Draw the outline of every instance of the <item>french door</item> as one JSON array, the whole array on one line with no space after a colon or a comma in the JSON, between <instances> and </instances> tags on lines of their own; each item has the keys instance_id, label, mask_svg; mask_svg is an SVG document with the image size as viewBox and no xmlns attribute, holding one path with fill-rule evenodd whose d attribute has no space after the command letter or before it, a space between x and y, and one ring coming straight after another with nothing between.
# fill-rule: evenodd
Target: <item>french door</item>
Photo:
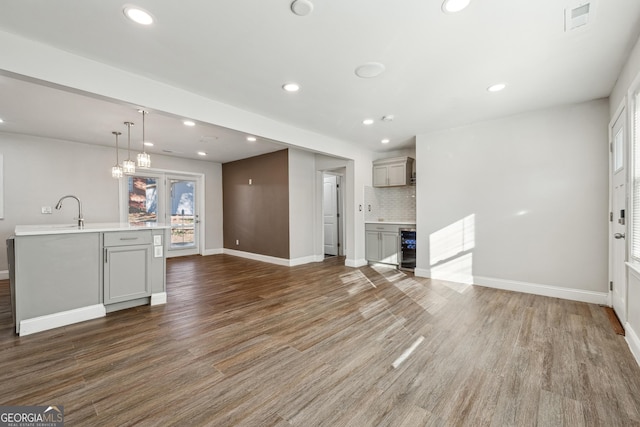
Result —
<instances>
[{"instance_id":1,"label":"french door","mask_svg":"<svg viewBox=\"0 0 640 427\"><path fill-rule=\"evenodd\" d=\"M200 242L200 200L199 188L202 179L200 176L171 174L163 172L146 171L127 176L122 179L121 193L121 221L134 225L157 224L165 224L170 226L170 231L166 245L168 257L198 254L201 253Z\"/></svg>"},{"instance_id":2,"label":"french door","mask_svg":"<svg viewBox=\"0 0 640 427\"><path fill-rule=\"evenodd\" d=\"M170 240L169 250L180 255L194 254L199 253L199 230L200 219L197 208L197 180L177 177L167 177L168 211L169 216L168 221L171 226Z\"/></svg>"}]
</instances>

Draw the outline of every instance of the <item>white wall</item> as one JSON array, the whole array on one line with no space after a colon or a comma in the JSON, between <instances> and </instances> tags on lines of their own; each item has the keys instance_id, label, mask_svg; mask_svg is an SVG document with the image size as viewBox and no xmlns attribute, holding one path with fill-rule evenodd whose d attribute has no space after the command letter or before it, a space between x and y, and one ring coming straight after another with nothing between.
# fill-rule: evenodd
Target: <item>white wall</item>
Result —
<instances>
[{"instance_id":1,"label":"white wall","mask_svg":"<svg viewBox=\"0 0 640 427\"><path fill-rule=\"evenodd\" d=\"M627 61L624 65L620 73L609 98L610 100L610 118L612 118L616 110L626 95L633 81L640 71L640 38L639 38L631 51Z\"/></svg>"},{"instance_id":2,"label":"white wall","mask_svg":"<svg viewBox=\"0 0 640 427\"><path fill-rule=\"evenodd\" d=\"M62 209L49 215L41 214L41 206L53 207L62 195L73 194L82 199L85 222L119 222L119 202L118 181L110 177L110 170L115 161L115 150L104 147L50 139L4 133L0 133L0 151L4 158L4 219L0 220L0 237L3 241L12 234L16 225L59 223L71 223L77 215L77 206L74 201L66 201ZM218 249L222 247L222 226L221 165L216 163L154 155L152 159L154 168L201 173L205 173L206 205L206 226L205 249ZM0 247L0 270L7 270L6 248L3 243Z\"/></svg>"},{"instance_id":3,"label":"white wall","mask_svg":"<svg viewBox=\"0 0 640 427\"><path fill-rule=\"evenodd\" d=\"M589 102L529 113L418 136L416 149L418 256L416 273L420 275L457 275L475 283L545 294L544 285L570 289L553 295L585 300L601 300L607 291L608 169L608 100L597 100ZM447 259L448 263L433 263L431 257Z\"/></svg>"},{"instance_id":4,"label":"white wall","mask_svg":"<svg viewBox=\"0 0 640 427\"><path fill-rule=\"evenodd\" d=\"M221 253L223 246L223 225L222 220L223 216L222 173L222 164L218 163L152 154L152 165L154 169L204 174L205 206L205 231L204 254Z\"/></svg>"},{"instance_id":5,"label":"white wall","mask_svg":"<svg viewBox=\"0 0 640 427\"><path fill-rule=\"evenodd\" d=\"M289 257L293 264L315 261L314 251L315 227L315 212L320 209L316 205L315 182L316 178L315 171L315 157L314 153L289 148L288 153L289 171Z\"/></svg>"}]
</instances>

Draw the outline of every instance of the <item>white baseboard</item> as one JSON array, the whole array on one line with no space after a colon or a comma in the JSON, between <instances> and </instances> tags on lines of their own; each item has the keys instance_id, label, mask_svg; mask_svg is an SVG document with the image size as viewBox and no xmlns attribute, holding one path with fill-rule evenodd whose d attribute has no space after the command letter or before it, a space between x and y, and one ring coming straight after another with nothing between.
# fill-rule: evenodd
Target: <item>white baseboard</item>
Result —
<instances>
[{"instance_id":1,"label":"white baseboard","mask_svg":"<svg viewBox=\"0 0 640 427\"><path fill-rule=\"evenodd\" d=\"M284 266L289 266L290 260L281 258L252 253L225 248L224 248L222 253L235 256L269 263Z\"/></svg>"},{"instance_id":2,"label":"white baseboard","mask_svg":"<svg viewBox=\"0 0 640 427\"><path fill-rule=\"evenodd\" d=\"M358 268L367 265L368 263L366 259L356 259L358 260L350 259L346 259L345 262L345 266L354 268Z\"/></svg>"},{"instance_id":3,"label":"white baseboard","mask_svg":"<svg viewBox=\"0 0 640 427\"><path fill-rule=\"evenodd\" d=\"M418 277L429 278L431 277L431 273L429 269L415 268L414 273L415 276Z\"/></svg>"},{"instance_id":4,"label":"white baseboard","mask_svg":"<svg viewBox=\"0 0 640 427\"><path fill-rule=\"evenodd\" d=\"M159 293L152 293L151 295L150 304L151 306L158 305L166 304L167 302L167 294L166 292L163 292Z\"/></svg>"},{"instance_id":5,"label":"white baseboard","mask_svg":"<svg viewBox=\"0 0 640 427\"><path fill-rule=\"evenodd\" d=\"M319 256L314 255L310 256L298 258L297 258L289 260L289 266L295 266L302 265L310 263L319 262L323 261L324 257L325 256ZM317 258L320 257L320 259Z\"/></svg>"},{"instance_id":6,"label":"white baseboard","mask_svg":"<svg viewBox=\"0 0 640 427\"><path fill-rule=\"evenodd\" d=\"M104 305L100 304L94 305L66 311L24 320L20 321L19 330L20 336L23 336L76 323L106 316L106 311Z\"/></svg>"},{"instance_id":7,"label":"white baseboard","mask_svg":"<svg viewBox=\"0 0 640 427\"><path fill-rule=\"evenodd\" d=\"M499 279L486 277L474 276L472 282L476 285L493 288L519 292L583 302L595 304L606 305L608 298L608 293L591 291L540 284Z\"/></svg>"},{"instance_id":8,"label":"white baseboard","mask_svg":"<svg viewBox=\"0 0 640 427\"><path fill-rule=\"evenodd\" d=\"M230 255L278 265L291 267L316 262L321 262L325 259L323 255L314 255L292 259L286 259L236 250L224 248L222 253Z\"/></svg>"},{"instance_id":9,"label":"white baseboard","mask_svg":"<svg viewBox=\"0 0 640 427\"><path fill-rule=\"evenodd\" d=\"M9 274L8 270L1 270L0 273L0 280L8 280L9 278Z\"/></svg>"},{"instance_id":10,"label":"white baseboard","mask_svg":"<svg viewBox=\"0 0 640 427\"><path fill-rule=\"evenodd\" d=\"M635 358L636 362L640 365L640 339L629 323L627 322L624 327L625 331L625 339L631 351Z\"/></svg>"},{"instance_id":11,"label":"white baseboard","mask_svg":"<svg viewBox=\"0 0 640 427\"><path fill-rule=\"evenodd\" d=\"M533 283L477 276L473 276L473 284L479 286L538 295L603 305L607 305L609 300L609 292L598 292ZM414 272L415 276L428 278L432 276L429 269L416 268Z\"/></svg>"},{"instance_id":12,"label":"white baseboard","mask_svg":"<svg viewBox=\"0 0 640 427\"><path fill-rule=\"evenodd\" d=\"M217 248L215 249L205 249L202 254L202 256L208 256L212 255L223 254L223 249L221 248Z\"/></svg>"}]
</instances>

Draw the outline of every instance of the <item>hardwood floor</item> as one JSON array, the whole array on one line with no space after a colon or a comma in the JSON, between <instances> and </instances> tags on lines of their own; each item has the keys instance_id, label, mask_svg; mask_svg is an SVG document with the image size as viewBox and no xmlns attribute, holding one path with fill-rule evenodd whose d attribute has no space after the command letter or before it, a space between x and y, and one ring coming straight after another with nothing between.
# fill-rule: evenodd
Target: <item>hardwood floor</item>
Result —
<instances>
[{"instance_id":1,"label":"hardwood floor","mask_svg":"<svg viewBox=\"0 0 640 427\"><path fill-rule=\"evenodd\" d=\"M377 267L345 268L343 258L332 257L321 263L289 268L223 255L167 260L168 305L145 306L109 314L104 318L20 338L12 333L7 283L0 284L0 405L63 405L68 426L172 425L259 426L640 426L640 371L622 336L616 335L602 306L417 278L398 271Z\"/></svg>"}]
</instances>

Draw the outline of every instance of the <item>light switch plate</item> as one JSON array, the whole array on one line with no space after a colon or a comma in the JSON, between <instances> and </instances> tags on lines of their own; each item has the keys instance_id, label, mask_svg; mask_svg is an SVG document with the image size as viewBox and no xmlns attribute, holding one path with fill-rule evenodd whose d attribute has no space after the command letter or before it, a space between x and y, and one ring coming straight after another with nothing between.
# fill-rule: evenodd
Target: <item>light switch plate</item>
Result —
<instances>
[{"instance_id":1,"label":"light switch plate","mask_svg":"<svg viewBox=\"0 0 640 427\"><path fill-rule=\"evenodd\" d=\"M52 214L52 210L51 206L42 206L41 209L41 213L44 214Z\"/></svg>"},{"instance_id":2,"label":"light switch plate","mask_svg":"<svg viewBox=\"0 0 640 427\"><path fill-rule=\"evenodd\" d=\"M153 236L154 242L154 246L161 246L162 244L162 235L155 235Z\"/></svg>"},{"instance_id":3,"label":"light switch plate","mask_svg":"<svg viewBox=\"0 0 640 427\"><path fill-rule=\"evenodd\" d=\"M154 257L158 258L163 256L163 247L161 246L155 246L154 249Z\"/></svg>"}]
</instances>

